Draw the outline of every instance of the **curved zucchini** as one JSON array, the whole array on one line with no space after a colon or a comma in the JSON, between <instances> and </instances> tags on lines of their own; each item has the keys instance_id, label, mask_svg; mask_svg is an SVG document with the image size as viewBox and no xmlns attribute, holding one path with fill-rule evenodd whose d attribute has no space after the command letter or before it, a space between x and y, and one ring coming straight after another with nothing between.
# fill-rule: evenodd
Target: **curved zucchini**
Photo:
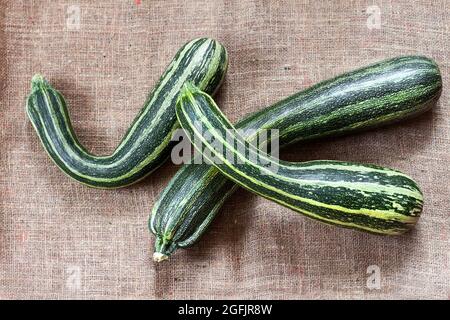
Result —
<instances>
[{"instance_id":1,"label":"curved zucchini","mask_svg":"<svg viewBox=\"0 0 450 320\"><path fill-rule=\"evenodd\" d=\"M117 148L110 156L96 156L89 153L79 142L73 130L65 101L62 95L56 90L40 75L35 75L32 80L32 90L27 101L27 113L46 151L60 169L69 176L82 183L92 187L103 188L118 188L134 183L143 178L161 165L170 154L172 133L178 126L175 113L175 103L181 88L186 81L191 81L207 92L213 94L220 85L226 72L228 60L226 50L221 44L214 40L206 38L191 40L179 50L154 89L149 95L142 109L135 119Z\"/></svg>"},{"instance_id":2,"label":"curved zucchini","mask_svg":"<svg viewBox=\"0 0 450 320\"><path fill-rule=\"evenodd\" d=\"M209 158L208 154L203 151L203 156L212 162L219 171L239 185L255 193L312 218L331 224L379 234L394 235L403 233L414 226L422 210L423 197L417 185L412 179L400 172L390 169L376 166L337 161L314 161L295 163L275 159L264 153L258 151L254 145L247 142L236 130L219 109L211 97L191 84L186 84L177 103L177 118L182 127L186 131L191 142L200 152L206 148L214 158ZM204 131L208 131L210 138L205 137Z\"/></svg>"},{"instance_id":3,"label":"curved zucchini","mask_svg":"<svg viewBox=\"0 0 450 320\"><path fill-rule=\"evenodd\" d=\"M251 115L238 123L236 127L244 130L251 129L255 130L275 128L279 130L281 146L298 141L304 141L323 137L341 135L383 125L419 114L429 109L438 99L441 92L442 82L438 66L429 58L417 56L408 56L386 60L315 85L273 105ZM165 258L174 252L179 247L184 248L193 245L207 229L226 199L236 190L236 185L219 172L214 166L189 164L182 167L172 179L159 197L153 208L149 221L149 228L155 235L155 259ZM243 137L250 141L254 136L247 135Z\"/></svg>"}]
</instances>

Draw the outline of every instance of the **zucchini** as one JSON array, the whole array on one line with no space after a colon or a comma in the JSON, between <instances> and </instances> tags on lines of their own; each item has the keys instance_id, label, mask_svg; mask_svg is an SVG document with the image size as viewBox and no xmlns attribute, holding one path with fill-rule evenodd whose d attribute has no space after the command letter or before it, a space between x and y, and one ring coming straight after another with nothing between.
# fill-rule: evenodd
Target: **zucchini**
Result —
<instances>
[{"instance_id":1,"label":"zucchini","mask_svg":"<svg viewBox=\"0 0 450 320\"><path fill-rule=\"evenodd\" d=\"M182 127L186 131L191 142L201 153L204 148L210 151L210 155L203 151L203 156L212 163L223 174L239 185L255 193L312 218L328 223L378 234L395 235L403 233L414 226L422 210L423 196L415 182L409 177L398 171L373 165L366 165L347 162L323 160L295 163L275 159L265 153L259 152L254 145L245 140L221 112L211 97L194 86L186 83L177 104L177 118ZM209 133L209 138L205 137L204 130Z\"/></svg>"},{"instance_id":2,"label":"zucchini","mask_svg":"<svg viewBox=\"0 0 450 320\"><path fill-rule=\"evenodd\" d=\"M72 127L65 100L61 93L56 90L40 75L35 75L32 80L32 89L27 101L26 111L46 151L59 168L70 177L88 186L100 188L117 188L132 184L145 177L162 164L170 154L173 143L171 139L173 131L178 127L175 111L175 103L182 85L187 81L191 81L207 92L213 94L220 85L226 72L228 59L225 48L215 40L206 38L192 40L187 43L179 50L154 89L149 95L142 109L133 122L119 145L111 155L103 156L92 155L80 144Z\"/></svg>"},{"instance_id":3,"label":"zucchini","mask_svg":"<svg viewBox=\"0 0 450 320\"><path fill-rule=\"evenodd\" d=\"M271 129L275 128L279 130L281 146L296 142L300 142L323 137L341 135L376 127L417 115L431 108L441 94L442 81L438 66L429 58L418 56L407 56L389 59L318 84L295 94L238 122L236 128L247 130ZM149 229L156 236L154 260L164 260L178 248L185 248L193 245L207 229L226 199L236 190L236 185L212 166L205 164L200 165L188 164L180 169L161 194L153 207L149 221ZM252 136L244 136L248 140L252 140Z\"/></svg>"}]
</instances>

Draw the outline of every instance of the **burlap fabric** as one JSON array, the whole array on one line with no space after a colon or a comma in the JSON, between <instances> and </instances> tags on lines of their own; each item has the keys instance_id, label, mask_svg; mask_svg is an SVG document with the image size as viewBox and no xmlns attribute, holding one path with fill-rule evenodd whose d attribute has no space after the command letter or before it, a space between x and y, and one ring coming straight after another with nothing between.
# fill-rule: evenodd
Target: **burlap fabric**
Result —
<instances>
[{"instance_id":1,"label":"burlap fabric","mask_svg":"<svg viewBox=\"0 0 450 320\"><path fill-rule=\"evenodd\" d=\"M277 299L332 298L449 298L450 128L449 90L450 56L450 4L447 0L357 1L106 1L96 2L85 0L60 1L2 0L0 22L0 165L0 298L273 298ZM179 47L196 36L214 36L228 48L231 66L218 98L219 105L233 121L312 84L343 72L386 58L404 54L422 54L432 57L439 63L444 81L444 89L440 102L433 111L414 120L358 135L295 146L284 153L283 158L292 160L333 159L375 163L399 169L415 178L422 187L426 201L423 215L416 229L405 236L388 238L370 235L320 224L242 190L231 198L200 243L189 250L180 250L167 263L155 264L151 260L153 240L147 229L147 217L157 196L176 171L175 165L167 164L144 181L132 187L109 191L90 189L71 180L61 173L44 152L24 112L24 103L33 73L42 72L67 97L75 129L83 143L93 152L103 155L113 150L140 108L147 94Z\"/></svg>"}]
</instances>

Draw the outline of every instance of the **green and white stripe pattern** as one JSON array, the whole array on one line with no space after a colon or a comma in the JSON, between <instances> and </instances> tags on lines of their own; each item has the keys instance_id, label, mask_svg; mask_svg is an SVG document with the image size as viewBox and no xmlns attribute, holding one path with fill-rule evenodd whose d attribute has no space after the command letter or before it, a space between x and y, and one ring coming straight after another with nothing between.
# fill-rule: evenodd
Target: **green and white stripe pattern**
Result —
<instances>
[{"instance_id":1,"label":"green and white stripe pattern","mask_svg":"<svg viewBox=\"0 0 450 320\"><path fill-rule=\"evenodd\" d=\"M280 134L280 145L284 146L296 142L300 142L319 138L346 134L384 125L420 114L431 108L440 97L442 82L438 66L429 58L418 56L406 56L383 61L373 65L345 74L313 86L249 116L236 124L236 128L247 130L278 129ZM225 201L236 189L236 184L228 179L212 166L205 164L200 165L190 164L182 167L172 179L160 196L153 208L149 222L149 229L156 235L155 248L156 256L167 257L178 248L184 248L193 245L207 229ZM255 137L246 135L244 139L251 140Z\"/></svg>"},{"instance_id":2,"label":"green and white stripe pattern","mask_svg":"<svg viewBox=\"0 0 450 320\"><path fill-rule=\"evenodd\" d=\"M107 156L96 156L89 153L79 142L73 130L65 100L61 94L56 90L40 75L35 75L32 80L32 89L27 101L27 113L46 151L60 169L69 176L86 185L99 188L118 188L134 183L143 178L161 165L170 154L172 133L178 126L175 113L175 104L180 90L186 81L192 82L207 92L213 94L220 85L226 72L228 60L225 48L215 40L206 38L191 40L179 50L154 89L149 95L142 109L133 122L120 144L112 154Z\"/></svg>"},{"instance_id":3,"label":"green and white stripe pattern","mask_svg":"<svg viewBox=\"0 0 450 320\"><path fill-rule=\"evenodd\" d=\"M205 147L217 160L213 165L229 178L241 186L253 192L315 219L328 223L369 232L390 235L401 234L414 226L422 210L423 197L415 182L407 176L397 171L376 166L335 161L313 161L301 163L292 163L272 158L266 154L260 152L243 138L221 112L211 97L192 85L186 83L177 105L177 118L196 148L201 152ZM204 137L205 130L211 135L212 139ZM258 154L258 157L249 157L250 154ZM203 152L204 157L208 157L207 153ZM219 142L222 148L216 147Z\"/></svg>"}]
</instances>

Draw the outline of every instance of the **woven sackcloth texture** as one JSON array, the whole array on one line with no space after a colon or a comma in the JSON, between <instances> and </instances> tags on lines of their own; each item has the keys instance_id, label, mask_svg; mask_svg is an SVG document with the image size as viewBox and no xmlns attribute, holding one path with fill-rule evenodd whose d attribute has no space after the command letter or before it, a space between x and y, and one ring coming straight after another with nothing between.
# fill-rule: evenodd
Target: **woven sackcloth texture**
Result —
<instances>
[{"instance_id":1,"label":"woven sackcloth texture","mask_svg":"<svg viewBox=\"0 0 450 320\"><path fill-rule=\"evenodd\" d=\"M450 4L447 0L257 1L176 1L0 0L0 298L118 299L231 298L318 299L449 298L450 121ZM41 146L24 110L32 75L41 72L67 99L75 130L83 144L95 154L108 154L115 148L141 106L147 94L181 45L198 36L215 37L227 47L230 59L229 71L216 101L232 121L322 80L383 59L405 54L423 54L435 59L441 68L444 89L440 101L432 112L399 124L355 135L292 146L281 155L287 160L332 159L373 163L401 170L416 179L424 193L426 203L422 217L414 231L400 237L381 237L325 225L298 215L290 210L244 191L239 192L229 199L210 229L197 245L187 250L180 250L168 261L156 265L152 260L154 238L147 230L147 218L156 198L178 168L169 163L138 184L118 190L96 190L72 181L53 164Z\"/></svg>"}]
</instances>

